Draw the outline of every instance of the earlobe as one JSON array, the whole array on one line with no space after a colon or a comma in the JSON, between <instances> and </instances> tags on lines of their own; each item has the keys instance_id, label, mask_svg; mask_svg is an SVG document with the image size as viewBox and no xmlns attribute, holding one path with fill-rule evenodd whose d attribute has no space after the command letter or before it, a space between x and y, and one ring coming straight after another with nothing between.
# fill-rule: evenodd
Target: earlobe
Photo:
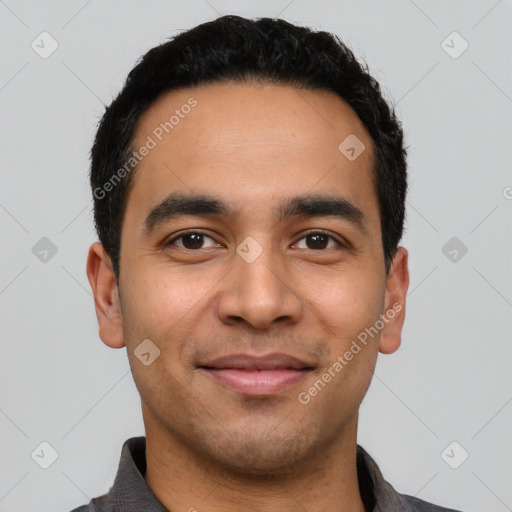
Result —
<instances>
[{"instance_id":1,"label":"earlobe","mask_svg":"<svg viewBox=\"0 0 512 512\"><path fill-rule=\"evenodd\" d=\"M112 348L122 348L125 344L122 327L122 318L117 283L112 267L110 259L101 243L97 242L90 246L87 262L87 274L93 293L97 318L99 326L99 333L100 337L105 344Z\"/></svg>"},{"instance_id":2,"label":"earlobe","mask_svg":"<svg viewBox=\"0 0 512 512\"><path fill-rule=\"evenodd\" d=\"M408 252L404 247L399 247L395 256L389 272L386 284L385 299L384 323L379 344L379 350L381 353L388 354L395 352L399 347L401 343L401 334L405 318L406 297L409 284L408 257Z\"/></svg>"}]
</instances>

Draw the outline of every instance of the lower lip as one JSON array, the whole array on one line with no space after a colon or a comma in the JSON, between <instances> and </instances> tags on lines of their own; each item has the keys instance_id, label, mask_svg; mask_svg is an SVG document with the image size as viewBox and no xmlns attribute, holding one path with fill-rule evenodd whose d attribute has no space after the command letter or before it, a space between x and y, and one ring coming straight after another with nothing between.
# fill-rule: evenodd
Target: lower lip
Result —
<instances>
[{"instance_id":1,"label":"lower lip","mask_svg":"<svg viewBox=\"0 0 512 512\"><path fill-rule=\"evenodd\" d=\"M230 369L211 369L201 368L217 380L225 384L236 391L245 395L262 396L273 395L297 383L301 380L308 374L310 370L281 369L271 370L252 370Z\"/></svg>"}]
</instances>

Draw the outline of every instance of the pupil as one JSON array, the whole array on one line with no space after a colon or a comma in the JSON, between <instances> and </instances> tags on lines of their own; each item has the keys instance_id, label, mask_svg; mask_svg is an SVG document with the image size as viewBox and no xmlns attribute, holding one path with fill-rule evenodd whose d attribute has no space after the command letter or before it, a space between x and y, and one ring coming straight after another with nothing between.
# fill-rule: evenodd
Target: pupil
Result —
<instances>
[{"instance_id":1,"label":"pupil","mask_svg":"<svg viewBox=\"0 0 512 512\"><path fill-rule=\"evenodd\" d=\"M320 234L316 234L314 235L310 235L309 234L310 240L316 240L312 245L314 246L311 248L317 248L315 249L321 248L325 246L325 242L327 239L326 235Z\"/></svg>"},{"instance_id":2,"label":"pupil","mask_svg":"<svg viewBox=\"0 0 512 512\"><path fill-rule=\"evenodd\" d=\"M202 237L203 235L195 233L188 233L190 234L185 234L183 238L183 244L184 246L191 245L194 247L185 247L193 249L196 248L200 248L202 241Z\"/></svg>"}]
</instances>

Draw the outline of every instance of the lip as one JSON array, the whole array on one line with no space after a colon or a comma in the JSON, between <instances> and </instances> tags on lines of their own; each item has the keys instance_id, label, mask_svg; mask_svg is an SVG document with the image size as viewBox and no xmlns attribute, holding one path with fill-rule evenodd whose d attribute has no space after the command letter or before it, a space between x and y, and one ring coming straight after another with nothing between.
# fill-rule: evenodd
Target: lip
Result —
<instances>
[{"instance_id":1,"label":"lip","mask_svg":"<svg viewBox=\"0 0 512 512\"><path fill-rule=\"evenodd\" d=\"M219 382L244 395L259 396L266 396L275 394L292 386L306 377L314 367L301 360L289 355L281 353L274 353L259 357L246 354L233 354L216 359L199 366L199 370L203 371Z\"/></svg>"},{"instance_id":2,"label":"lip","mask_svg":"<svg viewBox=\"0 0 512 512\"><path fill-rule=\"evenodd\" d=\"M239 353L241 354L232 354L201 363L200 367L206 367L216 369L230 369L261 370L290 369L298 370L306 368L312 368L313 366L300 359L284 353L273 353L262 356L258 356Z\"/></svg>"}]
</instances>

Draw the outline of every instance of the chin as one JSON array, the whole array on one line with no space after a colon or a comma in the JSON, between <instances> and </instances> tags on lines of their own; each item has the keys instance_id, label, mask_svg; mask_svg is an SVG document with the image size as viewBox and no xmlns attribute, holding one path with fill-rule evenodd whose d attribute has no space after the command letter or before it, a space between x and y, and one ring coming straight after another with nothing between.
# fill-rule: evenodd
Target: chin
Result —
<instances>
[{"instance_id":1,"label":"chin","mask_svg":"<svg viewBox=\"0 0 512 512\"><path fill-rule=\"evenodd\" d=\"M201 441L196 441L197 445L202 445L203 456L207 456L211 461L222 466L231 472L252 477L259 476L263 478L281 478L292 475L301 470L303 465L317 449L318 442L311 438L311 431L307 437L296 430L289 432L273 432L263 431L255 432L253 428L253 432L243 431L230 432L226 431L218 432L217 436L202 437Z\"/></svg>"}]
</instances>

